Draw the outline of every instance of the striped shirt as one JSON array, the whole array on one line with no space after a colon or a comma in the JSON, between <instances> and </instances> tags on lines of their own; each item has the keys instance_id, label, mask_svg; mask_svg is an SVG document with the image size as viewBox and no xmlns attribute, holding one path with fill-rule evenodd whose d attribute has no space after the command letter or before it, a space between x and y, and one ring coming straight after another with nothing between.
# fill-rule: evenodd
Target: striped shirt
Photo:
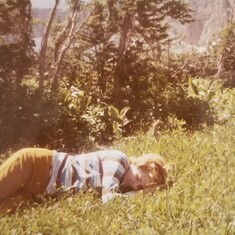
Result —
<instances>
[{"instance_id":1,"label":"striped shirt","mask_svg":"<svg viewBox=\"0 0 235 235\"><path fill-rule=\"evenodd\" d=\"M122 152L117 150L103 150L84 154L73 155L69 155L65 153L58 152L54 152L53 157L51 173L51 178L46 190L46 194L52 194L57 191L56 184L57 179L59 179L60 191L66 191L74 188L78 191L86 191L90 188L98 189L101 193L103 203L118 195L119 190L122 178L126 172L128 170L129 166L126 155Z\"/></svg>"}]
</instances>

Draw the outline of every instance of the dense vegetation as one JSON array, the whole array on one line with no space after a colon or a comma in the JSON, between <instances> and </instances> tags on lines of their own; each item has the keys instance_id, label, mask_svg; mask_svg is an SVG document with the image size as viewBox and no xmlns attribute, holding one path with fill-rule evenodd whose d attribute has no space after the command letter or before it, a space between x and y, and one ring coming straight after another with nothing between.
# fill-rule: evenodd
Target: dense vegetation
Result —
<instances>
[{"instance_id":1,"label":"dense vegetation","mask_svg":"<svg viewBox=\"0 0 235 235\"><path fill-rule=\"evenodd\" d=\"M170 24L168 19L173 19L185 24L191 21L191 10L180 0L122 0L92 1L88 4L73 0L69 1L69 14L66 21L56 20L55 15L59 0L55 0L55 5L46 24L40 53L34 52L34 42L31 36L33 25L36 21L31 14L31 5L29 0L5 0L0 2L0 153L0 162L18 148L29 146L49 147L71 152L94 149L97 144L120 149L130 156L151 152L158 152L164 156L171 166L170 176L173 186L162 192L158 191L150 195L138 194L129 198L120 198L106 205L102 204L92 193L57 202L51 201L35 206L11 216L0 216L0 231L4 234L116 234L165 234L235 234L235 205L233 200L235 192L235 147L235 27L233 17L229 18L224 28L203 53L193 51L176 54L172 48L174 41L168 34ZM154 124L159 118L162 122L155 130Z\"/></svg>"},{"instance_id":2,"label":"dense vegetation","mask_svg":"<svg viewBox=\"0 0 235 235\"><path fill-rule=\"evenodd\" d=\"M15 149L28 145L46 146L72 152L93 147L95 143L107 144L122 137L131 136L141 131L146 132L156 120L160 119L164 121L164 128L170 128L172 120L176 119L184 123L184 128L198 130L205 126L226 122L234 113L232 99L234 93L230 88L234 88L234 47L234 21L229 20L225 28L205 53L190 52L179 54L175 54L170 45L175 42L168 34L168 30L171 26L169 19L185 24L191 21L191 11L187 5L178 0L150 1L135 0L103 1L93 1L87 5L79 1L69 1L69 11L67 20L62 21L54 16L60 0L56 0L48 20L44 22L45 28L41 48L38 53L34 51L32 35L33 24L41 23L32 18L31 5L29 0L12 1L5 0L0 3L0 144L1 153L10 148ZM224 112L223 105L216 107L216 99L222 99L229 104L229 108Z\"/></svg>"}]
</instances>

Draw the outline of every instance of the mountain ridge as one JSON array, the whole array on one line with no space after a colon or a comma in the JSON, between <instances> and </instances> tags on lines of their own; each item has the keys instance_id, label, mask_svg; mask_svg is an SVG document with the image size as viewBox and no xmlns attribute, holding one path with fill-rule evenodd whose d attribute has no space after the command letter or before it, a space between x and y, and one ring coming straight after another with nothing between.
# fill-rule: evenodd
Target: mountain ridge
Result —
<instances>
[{"instance_id":1,"label":"mountain ridge","mask_svg":"<svg viewBox=\"0 0 235 235\"><path fill-rule=\"evenodd\" d=\"M224 27L226 23L229 18L234 18L233 13L235 2L235 0L187 0L186 3L188 3L191 8L194 12L193 17L195 21L187 25L182 27L182 29L185 33L185 42L192 44L199 46L207 46L216 34L217 35L220 30Z\"/></svg>"},{"instance_id":2,"label":"mountain ridge","mask_svg":"<svg viewBox=\"0 0 235 235\"><path fill-rule=\"evenodd\" d=\"M177 38L181 38L183 42L189 45L194 45L198 47L204 47L208 46L209 42L213 39L214 35L217 35L220 29L222 29L226 22L229 18L234 17L233 12L235 5L235 0L184 0L189 6L193 11L193 16L194 22L190 23L186 25L181 25L175 22L171 22L172 27L170 30L170 34ZM46 22L49 16L51 8L33 8L32 13L33 17L38 19L42 22ZM33 31L34 31L33 38L41 37L45 24L39 24L34 26ZM57 12L57 16L60 20L64 20L68 12L64 9L59 8Z\"/></svg>"}]
</instances>

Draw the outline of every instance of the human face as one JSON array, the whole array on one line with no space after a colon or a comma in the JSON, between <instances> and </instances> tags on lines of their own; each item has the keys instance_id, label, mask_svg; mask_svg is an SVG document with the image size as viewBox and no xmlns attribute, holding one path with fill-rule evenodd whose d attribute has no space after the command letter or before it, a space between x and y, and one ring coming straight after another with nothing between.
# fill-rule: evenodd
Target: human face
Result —
<instances>
[{"instance_id":1,"label":"human face","mask_svg":"<svg viewBox=\"0 0 235 235\"><path fill-rule=\"evenodd\" d=\"M134 165L130 165L130 167L125 176L123 180L123 187L125 191L131 191L140 190L145 188L154 183L154 178L153 174L148 171L146 171L143 169Z\"/></svg>"}]
</instances>

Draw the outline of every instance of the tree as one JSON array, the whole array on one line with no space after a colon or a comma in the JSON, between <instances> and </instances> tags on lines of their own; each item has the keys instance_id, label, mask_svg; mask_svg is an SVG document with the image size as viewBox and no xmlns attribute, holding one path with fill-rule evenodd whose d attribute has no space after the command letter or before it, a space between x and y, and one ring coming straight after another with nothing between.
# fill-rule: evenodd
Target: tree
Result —
<instances>
[{"instance_id":1,"label":"tree","mask_svg":"<svg viewBox=\"0 0 235 235\"><path fill-rule=\"evenodd\" d=\"M105 91L104 78L108 76L103 73L109 68L112 68L111 80L107 80L108 83L112 83L113 88L112 93L114 99L117 100L122 96L122 89L129 75L125 71L129 71L127 61L127 55L130 62L130 56L133 55L132 64L137 54L142 57L145 53L144 61L147 56L151 56L159 59L163 48L167 44L169 36L167 32L169 25L167 19L172 18L179 21L183 24L191 21L191 10L182 1L176 0L151 0L147 1L143 0L121 0L117 1L109 0L105 2L100 1L96 1L92 12L93 18L84 28L82 32L82 39L90 44L90 49L85 52L90 55L91 61L96 65L94 69L98 71L100 79L104 79L99 84L103 86L101 90Z\"/></svg>"},{"instance_id":2,"label":"tree","mask_svg":"<svg viewBox=\"0 0 235 235\"><path fill-rule=\"evenodd\" d=\"M55 0L55 2L50 14L47 24L44 31L41 44L41 48L39 58L39 98L41 99L43 95L44 87L45 73L45 69L46 57L47 47L49 36L54 18L55 18L57 7L60 1L61 0Z\"/></svg>"},{"instance_id":3,"label":"tree","mask_svg":"<svg viewBox=\"0 0 235 235\"><path fill-rule=\"evenodd\" d=\"M33 49L34 44L31 38L32 33L31 20L31 4L30 0L5 0L0 2L0 118L0 152L5 147L11 145L14 141L19 140L23 136L22 132L26 133L27 131L29 120L25 121L27 114L30 105L26 104L27 96L28 93L23 84L24 80L29 73L34 62L35 56ZM27 111L22 109L24 103L26 107Z\"/></svg>"},{"instance_id":4,"label":"tree","mask_svg":"<svg viewBox=\"0 0 235 235\"><path fill-rule=\"evenodd\" d=\"M180 1L174 0L165 0L161 1L157 0L151 0L147 1L141 0L137 0L135 1L121 1L121 6L120 13L121 11L120 30L120 34L118 46L118 51L116 67L114 77L114 95L117 96L120 94L120 86L123 82L120 73L125 70L125 57L128 50L130 50L130 47L135 47L135 44L142 45L142 49L140 53L150 49L154 54L159 54L161 51L161 44L164 44L168 38L167 30L169 26L166 19L171 17L172 18L178 20L182 23L190 22L191 18L190 11L185 4Z\"/></svg>"},{"instance_id":5,"label":"tree","mask_svg":"<svg viewBox=\"0 0 235 235\"><path fill-rule=\"evenodd\" d=\"M227 24L221 32L217 41L217 42L214 47L215 59L216 57L218 62L217 67L218 67L217 78L222 80L226 86L235 87L235 23L232 21L228 20Z\"/></svg>"},{"instance_id":6,"label":"tree","mask_svg":"<svg viewBox=\"0 0 235 235\"><path fill-rule=\"evenodd\" d=\"M58 30L54 39L54 46L49 47L53 50L53 59L47 64L51 64L50 68L46 66L48 46L48 40L52 38L50 34L53 29L53 23L55 19L57 8L60 0L56 0L50 14L47 24L45 28L42 40L40 53L39 58L39 76L40 74L39 83L39 96L42 97L44 88L45 73L46 69L50 72L50 76L52 77L52 81L51 90L53 91L58 88L58 79L61 75L61 67L63 63L64 56L65 56L67 51L71 46L74 41L76 34L79 30L85 20L86 21L89 16L89 11L84 19L79 18L79 13L83 10L84 12L84 6L83 2L79 0L69 0L68 2L69 8L69 12L66 21L64 21L62 27L59 27L59 32ZM89 6L89 4L84 5Z\"/></svg>"},{"instance_id":7,"label":"tree","mask_svg":"<svg viewBox=\"0 0 235 235\"><path fill-rule=\"evenodd\" d=\"M116 16L115 18L116 13L113 9L113 5L114 5L116 1L110 0L106 3L100 3L100 1L95 1L93 5L92 5L89 22L86 23L79 34L79 45L83 45L83 50L80 52L84 52L83 58L88 59L91 67L96 74L98 80L97 84L96 89L101 95L107 94L108 90L108 84L106 84L111 82L110 71L114 70L112 63L110 63L110 58L116 58L116 47L115 43L111 38L117 31Z\"/></svg>"},{"instance_id":8,"label":"tree","mask_svg":"<svg viewBox=\"0 0 235 235\"><path fill-rule=\"evenodd\" d=\"M88 9L88 7L86 9L84 6L82 2L82 1L75 0L71 0L69 3L69 11L70 13L64 26L61 31L57 36L55 41L54 56L52 65L53 75L52 90L56 90L58 87L58 79L63 61L65 55L67 51L71 46L74 41L75 38L78 31L79 31L83 24L89 17L89 10L86 15L83 19L79 18L79 13ZM85 5L87 6L90 4Z\"/></svg>"},{"instance_id":9,"label":"tree","mask_svg":"<svg viewBox=\"0 0 235 235\"><path fill-rule=\"evenodd\" d=\"M31 66L33 62L34 58L33 48L34 44L31 38L32 29L31 24L31 4L30 0L6 0L0 3L0 65L0 79L3 84L10 84L10 80L14 86L14 90L18 91L23 78L28 71Z\"/></svg>"}]
</instances>

